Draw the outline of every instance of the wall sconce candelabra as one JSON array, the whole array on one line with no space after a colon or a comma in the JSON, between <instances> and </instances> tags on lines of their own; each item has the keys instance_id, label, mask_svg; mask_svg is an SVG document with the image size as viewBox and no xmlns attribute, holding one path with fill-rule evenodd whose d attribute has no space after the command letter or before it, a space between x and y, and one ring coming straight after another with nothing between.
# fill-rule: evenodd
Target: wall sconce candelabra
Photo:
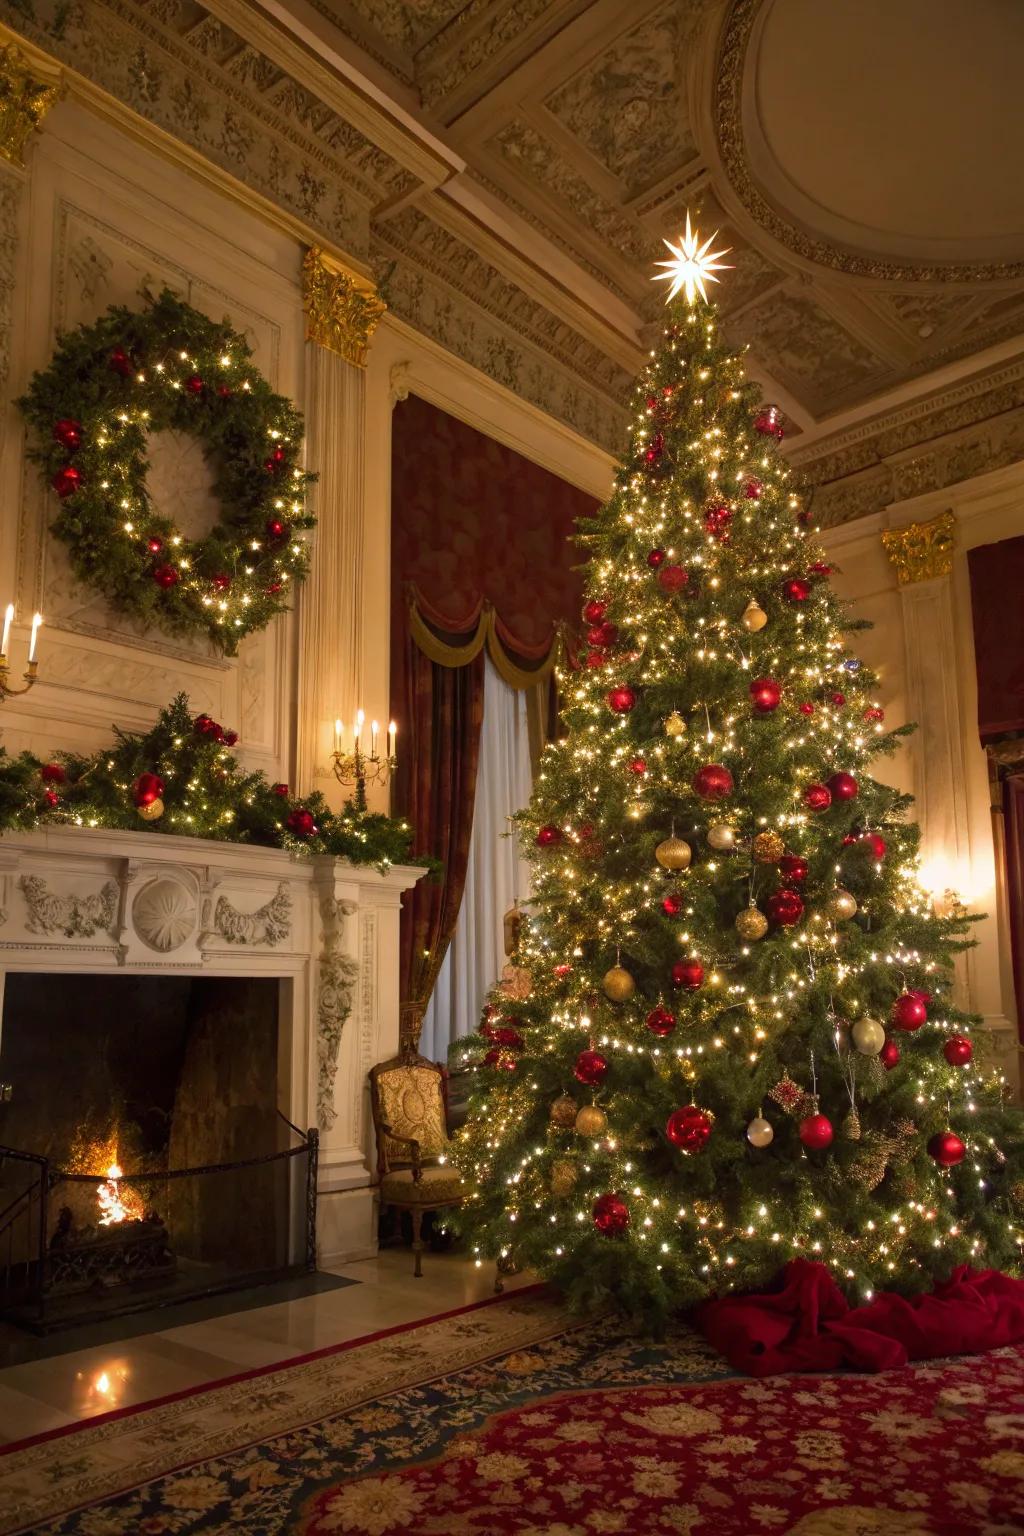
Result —
<instances>
[{"instance_id":1,"label":"wall sconce candelabra","mask_svg":"<svg viewBox=\"0 0 1024 1536\"><path fill-rule=\"evenodd\" d=\"M24 686L20 688L10 686L10 673L9 658L11 631L15 615L15 608L12 602L5 610L0 648L0 703L8 698L25 694L31 689L37 678L38 663L36 653L39 629L42 623L42 617L38 612L33 616L28 654L27 669L24 674Z\"/></svg>"},{"instance_id":2,"label":"wall sconce candelabra","mask_svg":"<svg viewBox=\"0 0 1024 1536\"><path fill-rule=\"evenodd\" d=\"M392 720L387 729L386 755L382 755L381 748L383 744L378 721L370 723L368 751L365 742L365 713L361 709L357 712L351 735L351 750L348 750L345 738L347 733L340 719L335 720L335 748L331 756L331 769L338 782L347 787L354 786L356 808L362 811L367 809L366 786L387 783L395 771L397 764L396 740L398 727Z\"/></svg>"}]
</instances>

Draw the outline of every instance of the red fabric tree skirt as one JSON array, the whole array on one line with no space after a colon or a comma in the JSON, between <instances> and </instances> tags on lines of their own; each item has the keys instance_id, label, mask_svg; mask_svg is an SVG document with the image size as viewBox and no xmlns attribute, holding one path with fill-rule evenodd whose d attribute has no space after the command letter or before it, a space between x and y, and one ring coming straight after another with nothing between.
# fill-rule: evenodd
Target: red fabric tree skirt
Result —
<instances>
[{"instance_id":1,"label":"red fabric tree skirt","mask_svg":"<svg viewBox=\"0 0 1024 1536\"><path fill-rule=\"evenodd\" d=\"M911 1360L976 1353L1024 1340L1024 1282L993 1270L974 1272L964 1265L932 1293L909 1299L883 1292L868 1304L851 1309L826 1265L798 1258L785 1267L780 1290L770 1294L722 1297L702 1304L695 1313L695 1323L735 1369L757 1377L792 1371L831 1370L844 1366L875 1372L902 1366Z\"/></svg>"}]
</instances>

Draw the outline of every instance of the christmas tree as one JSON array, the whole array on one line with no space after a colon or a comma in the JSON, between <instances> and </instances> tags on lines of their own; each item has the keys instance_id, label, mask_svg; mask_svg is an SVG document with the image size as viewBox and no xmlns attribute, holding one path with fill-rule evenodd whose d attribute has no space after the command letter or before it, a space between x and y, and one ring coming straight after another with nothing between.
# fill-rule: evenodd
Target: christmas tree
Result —
<instances>
[{"instance_id":1,"label":"christmas tree","mask_svg":"<svg viewBox=\"0 0 1024 1536\"><path fill-rule=\"evenodd\" d=\"M835 595L809 510L780 451L780 415L745 378L740 355L722 342L705 288L719 257L688 225L665 274L672 286L665 337L638 381L633 434L610 501L579 533L586 555L585 649L560 678L563 736L547 747L530 807L519 819L534 871L534 895L517 958L520 985L492 993L479 1034L453 1047L453 1065L470 1067L475 1085L455 1156L468 1188L461 1226L477 1256L531 1267L583 1303L612 1300L648 1323L710 1295L764 1287L796 1255L825 1262L855 1304L881 1289L926 1290L960 1263L1008 1268L1019 1254L1020 1184L1013 1175L1020 1136L998 1074L984 1066L978 1022L954 1005L953 958L969 945L967 918L936 914L918 879L918 828L905 819L911 801L870 776L871 760L894 751L908 727L889 729L875 698L876 678L856 653L858 629Z\"/></svg>"}]
</instances>

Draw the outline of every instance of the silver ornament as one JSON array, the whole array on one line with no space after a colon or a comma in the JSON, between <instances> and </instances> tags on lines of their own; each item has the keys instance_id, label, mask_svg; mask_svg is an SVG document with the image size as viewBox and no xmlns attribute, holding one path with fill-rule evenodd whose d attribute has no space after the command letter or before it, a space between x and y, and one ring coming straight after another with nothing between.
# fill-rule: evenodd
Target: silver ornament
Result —
<instances>
[{"instance_id":1,"label":"silver ornament","mask_svg":"<svg viewBox=\"0 0 1024 1536\"><path fill-rule=\"evenodd\" d=\"M851 893L840 887L831 894L826 904L826 914L835 921L843 921L851 919L856 913L858 909L857 901Z\"/></svg>"},{"instance_id":2,"label":"silver ornament","mask_svg":"<svg viewBox=\"0 0 1024 1536\"><path fill-rule=\"evenodd\" d=\"M736 834L734 828L726 822L717 822L710 825L707 831L707 840L710 846L718 851L731 851L735 848L736 840Z\"/></svg>"},{"instance_id":3,"label":"silver ornament","mask_svg":"<svg viewBox=\"0 0 1024 1536\"><path fill-rule=\"evenodd\" d=\"M774 1137L774 1131L770 1122L759 1114L751 1120L746 1129L746 1136L751 1145L759 1149L766 1147L771 1143Z\"/></svg>"},{"instance_id":4,"label":"silver ornament","mask_svg":"<svg viewBox=\"0 0 1024 1536\"><path fill-rule=\"evenodd\" d=\"M854 1023L851 1030L852 1039L857 1051L866 1056L877 1056L885 1043L886 1035L883 1025L877 1020L869 1016L865 1016Z\"/></svg>"}]
</instances>

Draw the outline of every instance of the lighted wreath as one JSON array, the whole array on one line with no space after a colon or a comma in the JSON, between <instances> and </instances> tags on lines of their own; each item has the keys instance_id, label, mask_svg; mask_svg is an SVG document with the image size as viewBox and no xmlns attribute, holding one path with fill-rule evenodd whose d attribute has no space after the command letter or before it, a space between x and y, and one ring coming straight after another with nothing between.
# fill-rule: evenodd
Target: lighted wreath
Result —
<instances>
[{"instance_id":1,"label":"lighted wreath","mask_svg":"<svg viewBox=\"0 0 1024 1536\"><path fill-rule=\"evenodd\" d=\"M165 289L144 311L112 307L94 323L63 336L49 368L36 374L20 405L36 436L32 453L60 502L50 531L68 547L74 572L120 611L175 632L205 633L226 653L287 608L289 592L308 570L309 550L302 532L315 524L306 507L306 487L315 478L300 467L303 419L288 400L274 392L252 363L249 344L225 323L216 323ZM220 518L203 538L189 539L151 502L147 489L147 446L149 434L165 429L196 435L215 468L214 491L220 507Z\"/></svg>"}]
</instances>

